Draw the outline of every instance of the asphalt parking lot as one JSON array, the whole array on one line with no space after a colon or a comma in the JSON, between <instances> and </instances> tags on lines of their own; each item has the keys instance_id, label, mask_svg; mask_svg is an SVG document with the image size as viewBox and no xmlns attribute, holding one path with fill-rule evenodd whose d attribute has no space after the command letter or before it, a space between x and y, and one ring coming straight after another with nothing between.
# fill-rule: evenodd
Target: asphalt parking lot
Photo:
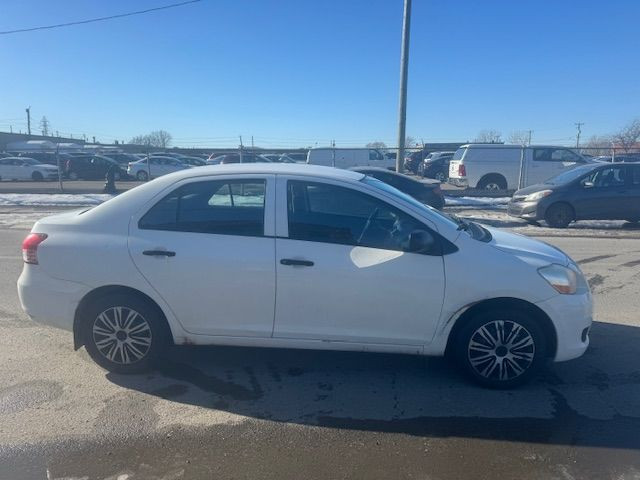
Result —
<instances>
[{"instance_id":1,"label":"asphalt parking lot","mask_svg":"<svg viewBox=\"0 0 640 480\"><path fill-rule=\"evenodd\" d=\"M484 390L466 382L445 360L389 355L238 348L173 348L153 374L130 376L107 374L94 364L83 350L73 352L71 334L33 323L21 311L14 286L22 266L19 245L26 232L21 223L0 229L0 479L76 479L323 478L403 478L640 479L640 294L640 239L625 238L554 236L543 239L563 249L579 262L593 289L597 311L588 352L578 360L551 366L540 379L523 388L509 392Z\"/></svg>"}]
</instances>

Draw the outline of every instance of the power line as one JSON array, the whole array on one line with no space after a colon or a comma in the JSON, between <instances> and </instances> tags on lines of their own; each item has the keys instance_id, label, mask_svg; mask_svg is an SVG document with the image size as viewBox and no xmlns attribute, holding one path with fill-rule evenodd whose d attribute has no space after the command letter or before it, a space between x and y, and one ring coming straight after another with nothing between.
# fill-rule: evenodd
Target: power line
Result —
<instances>
[{"instance_id":1,"label":"power line","mask_svg":"<svg viewBox=\"0 0 640 480\"><path fill-rule=\"evenodd\" d=\"M178 7L199 2L202 0L188 0L183 2L142 10L109 16L77 21L58 24L53 25L33 27L6 31L0 31L0 35L19 33L41 30L51 29L75 25L92 23L131 16L143 14L166 9Z\"/></svg>"}]
</instances>

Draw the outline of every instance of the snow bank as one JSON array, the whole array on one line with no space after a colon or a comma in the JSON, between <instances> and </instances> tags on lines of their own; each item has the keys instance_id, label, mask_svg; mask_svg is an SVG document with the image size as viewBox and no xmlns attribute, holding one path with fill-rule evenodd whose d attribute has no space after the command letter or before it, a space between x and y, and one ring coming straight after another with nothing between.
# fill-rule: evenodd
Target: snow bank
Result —
<instances>
[{"instance_id":1,"label":"snow bank","mask_svg":"<svg viewBox=\"0 0 640 480\"><path fill-rule=\"evenodd\" d=\"M113 197L112 195L106 194L0 194L0 206L90 206L97 205Z\"/></svg>"}]
</instances>

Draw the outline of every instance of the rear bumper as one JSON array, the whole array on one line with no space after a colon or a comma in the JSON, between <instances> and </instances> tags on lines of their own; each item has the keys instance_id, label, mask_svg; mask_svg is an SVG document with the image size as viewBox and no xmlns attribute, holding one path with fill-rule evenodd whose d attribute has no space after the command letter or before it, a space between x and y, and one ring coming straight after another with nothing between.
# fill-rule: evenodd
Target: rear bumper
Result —
<instances>
[{"instance_id":1,"label":"rear bumper","mask_svg":"<svg viewBox=\"0 0 640 480\"><path fill-rule=\"evenodd\" d=\"M581 356L586 350L589 345L589 339L588 332L591 326L593 310L592 305L592 297L590 291L582 294L564 295L559 294L546 301L537 304L551 319L555 328L557 339L557 348L554 361L558 362L570 360Z\"/></svg>"},{"instance_id":2,"label":"rear bumper","mask_svg":"<svg viewBox=\"0 0 640 480\"><path fill-rule=\"evenodd\" d=\"M448 183L459 187L467 187L468 185L468 180L465 178L461 178L451 177L451 175L448 179Z\"/></svg>"},{"instance_id":3,"label":"rear bumper","mask_svg":"<svg viewBox=\"0 0 640 480\"><path fill-rule=\"evenodd\" d=\"M52 278L45 274L38 265L25 264L17 283L19 297L23 310L36 322L67 330L72 331L76 308L81 300L92 288L83 284Z\"/></svg>"}]
</instances>

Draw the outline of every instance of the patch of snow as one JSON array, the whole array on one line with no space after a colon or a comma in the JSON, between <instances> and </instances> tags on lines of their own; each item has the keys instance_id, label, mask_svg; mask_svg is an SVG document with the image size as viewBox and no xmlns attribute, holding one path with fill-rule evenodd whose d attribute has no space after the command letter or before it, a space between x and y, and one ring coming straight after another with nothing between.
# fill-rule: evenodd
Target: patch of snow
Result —
<instances>
[{"instance_id":1,"label":"patch of snow","mask_svg":"<svg viewBox=\"0 0 640 480\"><path fill-rule=\"evenodd\" d=\"M114 197L108 194L0 194L0 206L90 206L97 205Z\"/></svg>"},{"instance_id":2,"label":"patch of snow","mask_svg":"<svg viewBox=\"0 0 640 480\"><path fill-rule=\"evenodd\" d=\"M489 197L457 197L445 196L445 206L498 206L507 205L511 199L511 197L495 197L497 198Z\"/></svg>"}]
</instances>

